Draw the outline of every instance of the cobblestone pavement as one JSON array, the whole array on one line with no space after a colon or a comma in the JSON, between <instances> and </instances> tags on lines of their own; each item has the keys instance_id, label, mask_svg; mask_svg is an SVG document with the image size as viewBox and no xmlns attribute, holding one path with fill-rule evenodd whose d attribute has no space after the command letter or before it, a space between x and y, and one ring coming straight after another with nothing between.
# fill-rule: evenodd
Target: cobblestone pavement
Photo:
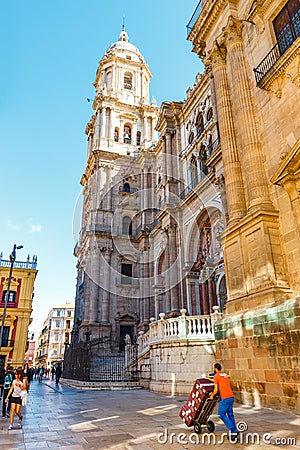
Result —
<instances>
[{"instance_id":1,"label":"cobblestone pavement","mask_svg":"<svg viewBox=\"0 0 300 450\"><path fill-rule=\"evenodd\" d=\"M58 448L63 450L100 449L133 450L157 450L172 449L191 450L210 446L211 447L259 449L282 448L300 448L300 417L291 414L265 409L258 409L237 405L235 412L236 422L246 422L248 430L240 433L238 444L229 442L226 436L222 444L222 434L227 431L216 415L211 416L216 425L215 434L207 435L204 429L202 435L196 435L192 428L187 428L178 415L181 407L186 398L168 396L143 390L127 391L104 391L78 390L62 385L56 388L55 382L45 379L41 385L36 381L32 381L28 406L23 408L23 429L17 429L17 419L13 430L7 431L9 419L0 419L0 450Z\"/></svg>"}]
</instances>

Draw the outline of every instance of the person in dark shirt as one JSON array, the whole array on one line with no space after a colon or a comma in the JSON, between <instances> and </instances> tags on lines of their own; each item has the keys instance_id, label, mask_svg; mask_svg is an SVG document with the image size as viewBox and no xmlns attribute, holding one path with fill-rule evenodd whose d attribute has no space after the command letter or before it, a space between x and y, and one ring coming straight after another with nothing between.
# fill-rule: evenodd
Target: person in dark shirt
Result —
<instances>
[{"instance_id":1,"label":"person in dark shirt","mask_svg":"<svg viewBox=\"0 0 300 450\"><path fill-rule=\"evenodd\" d=\"M55 371L56 383L56 385L58 385L60 378L62 374L62 369L60 364L58 364Z\"/></svg>"}]
</instances>

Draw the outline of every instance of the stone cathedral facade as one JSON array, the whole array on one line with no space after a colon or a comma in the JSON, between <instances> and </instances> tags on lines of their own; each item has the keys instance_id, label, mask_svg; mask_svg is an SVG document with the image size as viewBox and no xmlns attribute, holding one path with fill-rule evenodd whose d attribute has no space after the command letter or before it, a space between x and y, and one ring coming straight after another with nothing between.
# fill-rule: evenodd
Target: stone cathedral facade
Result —
<instances>
[{"instance_id":1,"label":"stone cathedral facade","mask_svg":"<svg viewBox=\"0 0 300 450\"><path fill-rule=\"evenodd\" d=\"M97 375L97 352L91 350L94 344L108 341L110 354L123 351L126 343L140 342L140 369L148 371L150 388L167 392L188 392L196 373L210 371L212 361L219 360L229 372L238 399L245 403L299 411L299 288L300 284L299 193L300 110L299 93L299 0L256 1L200 0L188 26L188 39L193 43L193 50L204 63L204 73L198 75L184 102L163 102L159 110L154 99L149 101L150 71L138 49L130 43L125 30L100 61L95 83L94 113L87 126L88 154L86 169L81 181L84 197L81 233L75 251L78 261L75 325L69 355L85 341L89 352L83 364L93 367L94 380ZM173 381L180 372L186 374L184 379ZM219 320L212 326L212 319L217 313Z\"/></svg>"},{"instance_id":2,"label":"stone cathedral facade","mask_svg":"<svg viewBox=\"0 0 300 450\"><path fill-rule=\"evenodd\" d=\"M127 33L123 29L118 41L110 46L100 62L94 85L96 92L93 104L94 113L87 125L88 149L86 169L81 181L83 188L82 224L78 243L75 248L78 272L74 326L71 349L73 353L73 377L91 378L89 370L92 366L94 380L98 377L97 359L105 343L110 355L124 351L126 334L134 344L140 333L147 332L150 320L159 320L161 313L167 318L177 318L182 310L193 316L209 316L215 306L223 309L227 297L223 254L220 236L225 229L227 209L213 82L210 74L198 74L192 89L188 89L186 102L164 102L159 110L154 99L149 101L150 70L136 46L129 42ZM87 343L92 348L98 347L91 355L78 361L77 345ZM76 364L82 366L81 375L75 371ZM210 362L207 358L205 370L210 370Z\"/></svg>"}]
</instances>

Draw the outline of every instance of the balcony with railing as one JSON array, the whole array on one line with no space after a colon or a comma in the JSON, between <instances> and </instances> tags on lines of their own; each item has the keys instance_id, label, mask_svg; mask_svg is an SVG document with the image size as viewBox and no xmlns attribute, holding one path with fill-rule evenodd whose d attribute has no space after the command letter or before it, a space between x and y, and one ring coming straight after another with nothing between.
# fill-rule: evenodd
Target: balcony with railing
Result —
<instances>
[{"instance_id":1,"label":"balcony with railing","mask_svg":"<svg viewBox=\"0 0 300 450\"><path fill-rule=\"evenodd\" d=\"M16 270L17 269L36 270L37 266L37 257L35 256L34 255L31 262L29 254L28 257L26 261L14 261L13 266ZM1 251L0 258L0 267L6 268L10 268L11 264L11 261L9 260L2 259L2 253Z\"/></svg>"},{"instance_id":2,"label":"balcony with railing","mask_svg":"<svg viewBox=\"0 0 300 450\"><path fill-rule=\"evenodd\" d=\"M276 65L300 35L300 9L296 15L288 22L278 37L276 45L273 47L254 70L255 77L257 86L260 86L266 76L266 75L270 73L271 69L276 69Z\"/></svg>"},{"instance_id":3,"label":"balcony with railing","mask_svg":"<svg viewBox=\"0 0 300 450\"><path fill-rule=\"evenodd\" d=\"M204 6L207 1L208 0L200 0L189 22L187 26L186 25L187 31L187 36L189 36Z\"/></svg>"}]
</instances>

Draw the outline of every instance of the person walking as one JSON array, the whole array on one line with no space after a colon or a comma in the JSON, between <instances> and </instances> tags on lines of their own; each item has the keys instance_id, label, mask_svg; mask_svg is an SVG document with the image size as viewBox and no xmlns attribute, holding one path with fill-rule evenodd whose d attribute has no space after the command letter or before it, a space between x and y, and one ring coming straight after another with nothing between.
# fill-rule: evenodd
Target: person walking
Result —
<instances>
[{"instance_id":1,"label":"person walking","mask_svg":"<svg viewBox=\"0 0 300 450\"><path fill-rule=\"evenodd\" d=\"M58 364L55 371L56 383L56 385L58 385L60 378L62 374L62 369L60 364Z\"/></svg>"},{"instance_id":2,"label":"person walking","mask_svg":"<svg viewBox=\"0 0 300 450\"><path fill-rule=\"evenodd\" d=\"M233 439L237 439L238 435L238 431L236 425L233 410L234 399L234 395L230 385L229 378L226 373L222 372L222 366L218 363L214 363L214 389L210 397L211 401L218 392L221 398L219 404L218 413L219 417L224 423L230 432L230 437Z\"/></svg>"},{"instance_id":3,"label":"person walking","mask_svg":"<svg viewBox=\"0 0 300 450\"><path fill-rule=\"evenodd\" d=\"M4 380L6 372L5 371L4 366L1 370L0 368L0 398L2 398L4 389Z\"/></svg>"},{"instance_id":4,"label":"person walking","mask_svg":"<svg viewBox=\"0 0 300 450\"><path fill-rule=\"evenodd\" d=\"M10 411L11 407L10 396L8 402L5 401L7 397L12 384L13 379L14 381L15 375L14 370L12 366L9 366L7 369L4 380L4 386L3 384L4 390L3 394L2 413L2 418L5 418L10 416Z\"/></svg>"},{"instance_id":5,"label":"person walking","mask_svg":"<svg viewBox=\"0 0 300 450\"><path fill-rule=\"evenodd\" d=\"M11 430L13 427L14 418L15 412L19 419L18 426L22 429L22 421L23 417L21 413L22 399L22 391L27 391L28 386L25 377L24 379L24 374L22 368L18 368L16 371L16 376L12 383L10 390L5 401L8 402L9 397L11 394L11 400L10 424L7 430Z\"/></svg>"},{"instance_id":6,"label":"person walking","mask_svg":"<svg viewBox=\"0 0 300 450\"><path fill-rule=\"evenodd\" d=\"M43 366L39 368L39 375L38 379L41 384L42 380L44 374L44 370Z\"/></svg>"},{"instance_id":7,"label":"person walking","mask_svg":"<svg viewBox=\"0 0 300 450\"><path fill-rule=\"evenodd\" d=\"M55 373L55 369L53 365L52 364L51 371L51 376L52 382L54 379Z\"/></svg>"}]
</instances>

